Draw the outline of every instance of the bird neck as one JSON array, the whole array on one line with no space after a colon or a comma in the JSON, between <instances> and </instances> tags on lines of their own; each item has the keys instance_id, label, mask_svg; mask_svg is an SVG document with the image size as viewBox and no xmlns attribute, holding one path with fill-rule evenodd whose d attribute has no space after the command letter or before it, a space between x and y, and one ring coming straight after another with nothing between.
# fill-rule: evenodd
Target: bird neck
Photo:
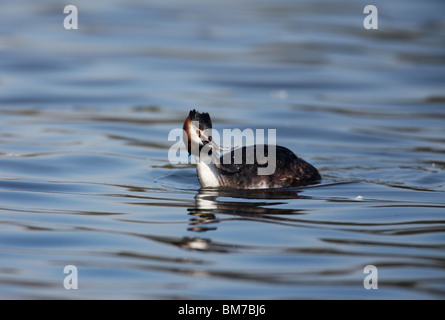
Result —
<instances>
[{"instance_id":1,"label":"bird neck","mask_svg":"<svg viewBox=\"0 0 445 320\"><path fill-rule=\"evenodd\" d=\"M219 170L217 166L214 161L215 155L204 157L195 157L197 160L197 172L198 178L200 183L203 188L210 187L219 187L221 184L219 176Z\"/></svg>"}]
</instances>

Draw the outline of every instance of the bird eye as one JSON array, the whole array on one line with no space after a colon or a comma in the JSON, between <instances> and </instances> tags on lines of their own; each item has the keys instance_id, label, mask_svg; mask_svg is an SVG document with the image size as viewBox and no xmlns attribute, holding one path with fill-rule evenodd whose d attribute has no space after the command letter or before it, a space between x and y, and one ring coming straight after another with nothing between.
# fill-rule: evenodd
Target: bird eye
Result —
<instances>
[{"instance_id":1,"label":"bird eye","mask_svg":"<svg viewBox=\"0 0 445 320\"><path fill-rule=\"evenodd\" d=\"M199 137L201 137L201 132L202 131L198 130L196 132Z\"/></svg>"},{"instance_id":2,"label":"bird eye","mask_svg":"<svg viewBox=\"0 0 445 320\"><path fill-rule=\"evenodd\" d=\"M208 139L209 142L213 141L212 140L212 136L209 136Z\"/></svg>"}]
</instances>

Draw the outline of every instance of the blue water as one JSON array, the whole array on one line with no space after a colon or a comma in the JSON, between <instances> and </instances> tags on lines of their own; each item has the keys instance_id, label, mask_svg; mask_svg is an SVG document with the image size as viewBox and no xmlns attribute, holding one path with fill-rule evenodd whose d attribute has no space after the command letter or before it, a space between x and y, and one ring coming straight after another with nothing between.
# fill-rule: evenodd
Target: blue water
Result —
<instances>
[{"instance_id":1,"label":"blue water","mask_svg":"<svg viewBox=\"0 0 445 320\"><path fill-rule=\"evenodd\" d=\"M378 30L363 29L363 8L369 3L361 1L227 1L216 3L205 1L109 1L105 2L71 1L78 9L78 30L66 30L63 26L65 4L54 1L3 1L0 13L0 298L7 299L120 299L445 299L445 26L443 1L373 1L379 12ZM277 129L277 143L284 145L318 168L324 178L320 184L291 189L256 191L201 190L193 164L170 164L167 153L174 142L167 139L170 131L181 126L190 109L211 113L215 129ZM64 285L66 265L77 266L78 289L67 290ZM364 289L366 265L377 267L378 289Z\"/></svg>"}]
</instances>

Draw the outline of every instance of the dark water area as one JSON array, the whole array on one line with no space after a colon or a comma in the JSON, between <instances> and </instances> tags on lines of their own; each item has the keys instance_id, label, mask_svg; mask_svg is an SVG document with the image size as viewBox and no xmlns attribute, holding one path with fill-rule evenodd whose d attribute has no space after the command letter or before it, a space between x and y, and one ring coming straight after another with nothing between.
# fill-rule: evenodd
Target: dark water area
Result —
<instances>
[{"instance_id":1,"label":"dark water area","mask_svg":"<svg viewBox=\"0 0 445 320\"><path fill-rule=\"evenodd\" d=\"M431 299L445 299L445 29L443 1L373 1L378 10L378 30L366 30L363 25L365 1L226 1L217 3L204 1L70 1L78 10L78 30L64 29L64 4L54 1L6 1L2 2L0 13L0 299ZM180 127L192 108L211 114L215 129L276 129L277 141L317 167L323 176L322 183L284 190L201 190L193 163L170 163L168 153L175 141L168 141L170 131ZM78 290L64 288L66 265L78 267ZM370 264L378 270L378 289L366 289L364 268Z\"/></svg>"}]
</instances>

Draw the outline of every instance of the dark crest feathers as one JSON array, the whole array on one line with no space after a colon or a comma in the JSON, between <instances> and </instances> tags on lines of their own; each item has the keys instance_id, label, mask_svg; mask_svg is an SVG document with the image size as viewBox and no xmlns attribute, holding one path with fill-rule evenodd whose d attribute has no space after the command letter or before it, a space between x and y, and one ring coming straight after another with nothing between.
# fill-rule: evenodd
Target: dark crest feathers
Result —
<instances>
[{"instance_id":1,"label":"dark crest feathers","mask_svg":"<svg viewBox=\"0 0 445 320\"><path fill-rule=\"evenodd\" d=\"M195 121L199 122L199 129L202 130L211 129L212 127L212 123L210 117L208 113L199 113L194 109L190 111L189 116L191 121Z\"/></svg>"}]
</instances>

